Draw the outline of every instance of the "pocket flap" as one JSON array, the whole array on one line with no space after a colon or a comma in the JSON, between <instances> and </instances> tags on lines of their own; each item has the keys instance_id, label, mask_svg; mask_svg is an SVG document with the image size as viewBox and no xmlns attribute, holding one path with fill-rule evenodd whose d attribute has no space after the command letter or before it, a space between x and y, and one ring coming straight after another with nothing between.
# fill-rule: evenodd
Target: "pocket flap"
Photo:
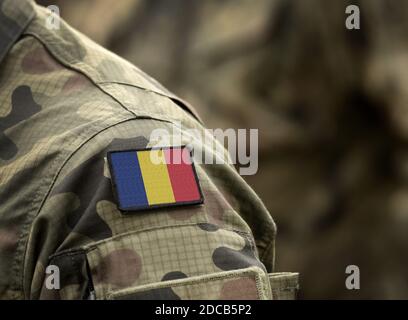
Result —
<instances>
[{"instance_id":1,"label":"pocket flap","mask_svg":"<svg viewBox=\"0 0 408 320\"><path fill-rule=\"evenodd\" d=\"M129 300L198 300L204 299L213 300L266 300L272 298L268 278L264 271L257 267L251 267L249 268L190 277L181 279L165 281L129 288L113 292L108 297L108 299Z\"/></svg>"}]
</instances>

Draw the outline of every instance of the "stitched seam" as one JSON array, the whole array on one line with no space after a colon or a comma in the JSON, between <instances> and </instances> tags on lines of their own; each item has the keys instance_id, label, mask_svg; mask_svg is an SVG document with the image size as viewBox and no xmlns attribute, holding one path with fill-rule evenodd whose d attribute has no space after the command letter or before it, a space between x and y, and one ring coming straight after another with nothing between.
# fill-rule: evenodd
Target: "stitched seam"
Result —
<instances>
[{"instance_id":1,"label":"stitched seam","mask_svg":"<svg viewBox=\"0 0 408 320\"><path fill-rule=\"evenodd\" d=\"M256 267L252 267L245 269L239 269L231 271L209 274L199 275L201 276L190 277L185 279L173 280L174 282L169 281L165 282L156 282L148 284L143 286L125 289L122 291L116 291L118 292L111 291L107 296L108 299L116 296L117 297L123 296L127 294L142 292L153 289L160 288L177 287L188 286L188 285L205 283L217 281L234 278L243 278L244 276L248 277L249 276L255 279L256 284L257 288L258 298L260 295L258 290L262 290L262 285L258 285L258 281L261 280L259 272L263 272L260 268Z\"/></svg>"},{"instance_id":2,"label":"stitched seam","mask_svg":"<svg viewBox=\"0 0 408 320\"><path fill-rule=\"evenodd\" d=\"M276 233L274 236L273 234L269 236L268 237L267 241L270 243L265 247L262 254L260 257L261 261L263 261L271 250L272 247L272 270L270 271L273 271L275 267L275 254L274 249L275 245Z\"/></svg>"},{"instance_id":3,"label":"stitched seam","mask_svg":"<svg viewBox=\"0 0 408 320\"><path fill-rule=\"evenodd\" d=\"M26 276L25 271L26 258L28 242L29 244L31 237L30 231L34 220L38 215L42 208L44 203L48 196L51 188L54 185L56 178L64 165L64 154L60 153L49 166L53 168L58 168L58 165L62 160L63 164L57 172L57 173L51 181L50 186L43 199L40 203L38 209L30 214L27 215L23 224L22 229L17 246L17 250L22 250L22 275L20 285L21 285L20 289L15 283L15 289L19 290L22 289L25 296L25 290L24 285ZM67 146L72 146L76 143L82 139L94 129L95 131L96 125L91 123L88 129L82 132L74 139ZM31 201L31 207L35 207L35 203L38 203L40 200L41 192L41 188L38 188L36 192L35 192ZM17 254L13 264L13 271L15 272L17 282L18 275L18 271ZM22 242L26 240L24 245ZM68 160L70 157L68 155Z\"/></svg>"},{"instance_id":4,"label":"stitched seam","mask_svg":"<svg viewBox=\"0 0 408 320\"><path fill-rule=\"evenodd\" d=\"M31 219L27 219L31 216L28 215L22 231L25 227L31 229L32 224L34 220L38 215L41 211L53 187L61 172L65 166L77 151L83 147L86 143L90 141L98 135L103 132L117 125L119 125L128 121L138 120L138 118L129 118L120 120L99 130L86 139L82 140L97 127L91 124L87 131L86 129L69 144L70 147L79 141L83 140L81 144L74 150L64 159L64 155L60 154L53 162L51 166L53 167L62 162L61 166L59 168L53 178L44 197L39 206L38 210L33 215ZM24 285L26 276L24 267L26 262L27 247L30 241L31 235L29 230L25 245L23 249L22 268L22 275L20 284L25 296L25 291ZM40 190L39 188L33 197L32 204L38 202L40 198ZM23 231L20 236L18 247L22 244L19 244L23 241L27 234ZM13 264L15 264L17 269L17 258ZM21 288L16 287L15 289L19 290Z\"/></svg>"},{"instance_id":5,"label":"stitched seam","mask_svg":"<svg viewBox=\"0 0 408 320\"><path fill-rule=\"evenodd\" d=\"M202 223L203 222L196 222L192 223L178 224L164 226L160 226L148 228L141 230L135 230L124 233L108 238L93 243L87 246L85 246L85 251L86 249L88 253L96 249L97 249L98 246L107 242L114 241L121 238L140 233L147 232L155 231L165 229L179 227L187 227L196 226ZM221 230L225 230L231 232L237 232L237 230L226 228L218 228Z\"/></svg>"}]
</instances>

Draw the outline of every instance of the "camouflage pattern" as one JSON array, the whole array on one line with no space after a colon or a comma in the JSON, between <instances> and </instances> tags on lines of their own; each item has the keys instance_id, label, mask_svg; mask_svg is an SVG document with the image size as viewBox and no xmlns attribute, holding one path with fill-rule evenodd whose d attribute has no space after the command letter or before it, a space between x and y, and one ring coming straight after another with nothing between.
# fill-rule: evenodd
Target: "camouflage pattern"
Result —
<instances>
[{"instance_id":1,"label":"camouflage pattern","mask_svg":"<svg viewBox=\"0 0 408 320\"><path fill-rule=\"evenodd\" d=\"M197 300L201 299L222 300L234 300L251 299L264 300L269 299L271 295L270 288L267 277L262 270L256 267L251 268L217 273L209 275L188 278L182 274L170 275L168 278L173 280L163 279L159 286L153 286L149 285L141 286L136 289L127 289L119 291L108 297L111 299L131 299L146 300L150 299L159 300L169 300L192 299Z\"/></svg>"},{"instance_id":2,"label":"camouflage pattern","mask_svg":"<svg viewBox=\"0 0 408 320\"><path fill-rule=\"evenodd\" d=\"M108 151L147 147L153 144L149 139L151 132L159 127L170 132L177 122L181 122L183 133L187 129L205 130L192 107L169 92L154 80L132 65L97 45L62 22L59 30L49 30L44 26L49 12L29 1L0 0L0 23L1 29L0 64L0 299L23 299L146 298L210 298L229 299L233 298L266 299L279 298L279 293L272 294L268 273L273 273L276 226L261 201L230 165L196 165L204 197L204 205L141 212L125 216L120 213L113 199L109 172L105 157ZM45 288L47 265L57 265L60 270L61 290L51 290ZM246 287L238 293L233 291Z\"/></svg>"},{"instance_id":3,"label":"camouflage pattern","mask_svg":"<svg viewBox=\"0 0 408 320\"><path fill-rule=\"evenodd\" d=\"M302 276L300 298L309 299L408 299L408 236L408 154L407 150L408 52L408 0L264 0L248 1L134 0L122 1L111 11L111 0L84 0L80 1L52 0L60 6L65 18L83 32L160 79L168 88L192 102L208 126L215 128L259 128L259 173L245 178L258 193L278 225L277 270L299 270ZM345 268L352 264L361 267L361 290L348 290L345 284ZM361 30L347 30L345 26L346 8L348 4L358 5L361 13ZM101 12L110 12L104 16L109 27L100 29ZM83 19L79 12L87 11L87 19Z\"/></svg>"}]
</instances>

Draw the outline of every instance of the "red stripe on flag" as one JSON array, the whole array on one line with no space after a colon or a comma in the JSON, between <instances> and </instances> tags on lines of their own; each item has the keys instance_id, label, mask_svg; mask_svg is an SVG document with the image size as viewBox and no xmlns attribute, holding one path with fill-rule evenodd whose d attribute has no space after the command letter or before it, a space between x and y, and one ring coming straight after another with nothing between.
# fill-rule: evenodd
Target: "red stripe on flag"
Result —
<instances>
[{"instance_id":1,"label":"red stripe on flag","mask_svg":"<svg viewBox=\"0 0 408 320\"><path fill-rule=\"evenodd\" d=\"M198 200L200 199L200 195L194 173L190 158L189 150L186 148L175 148L171 149L165 149L164 152L168 170L169 175L172 186L175 199L176 202L181 202ZM184 159L188 159L188 162L184 161Z\"/></svg>"}]
</instances>

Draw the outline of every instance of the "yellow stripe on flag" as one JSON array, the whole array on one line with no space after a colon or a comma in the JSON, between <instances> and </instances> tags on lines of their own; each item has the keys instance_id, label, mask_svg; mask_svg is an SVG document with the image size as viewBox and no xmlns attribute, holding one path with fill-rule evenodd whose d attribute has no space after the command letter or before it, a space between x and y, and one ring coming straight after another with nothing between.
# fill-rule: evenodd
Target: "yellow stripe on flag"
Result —
<instances>
[{"instance_id":1,"label":"yellow stripe on flag","mask_svg":"<svg viewBox=\"0 0 408 320\"><path fill-rule=\"evenodd\" d=\"M148 201L149 205L169 203L174 203L175 200L168 172L167 166L165 162L164 154L163 150L138 151L137 154ZM160 159L160 163L153 162L152 160ZM152 155L151 153L156 153Z\"/></svg>"}]
</instances>

